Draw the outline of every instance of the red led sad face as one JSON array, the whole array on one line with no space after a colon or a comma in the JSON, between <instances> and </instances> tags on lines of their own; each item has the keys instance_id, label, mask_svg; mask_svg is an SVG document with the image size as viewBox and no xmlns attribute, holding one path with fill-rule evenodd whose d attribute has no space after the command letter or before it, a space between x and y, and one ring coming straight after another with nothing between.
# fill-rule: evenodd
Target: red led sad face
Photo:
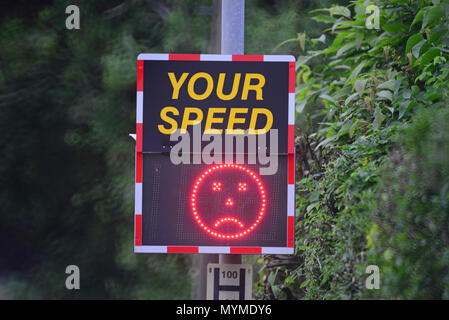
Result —
<instances>
[{"instance_id":1,"label":"red led sad face","mask_svg":"<svg viewBox=\"0 0 449 320\"><path fill-rule=\"evenodd\" d=\"M256 228L263 218L267 207L266 195L264 186L259 176L252 171L241 165L235 164L213 165L207 169L197 178L192 187L191 202L191 207L194 219L202 230L215 237L223 239L234 239L246 236Z\"/></svg>"}]
</instances>

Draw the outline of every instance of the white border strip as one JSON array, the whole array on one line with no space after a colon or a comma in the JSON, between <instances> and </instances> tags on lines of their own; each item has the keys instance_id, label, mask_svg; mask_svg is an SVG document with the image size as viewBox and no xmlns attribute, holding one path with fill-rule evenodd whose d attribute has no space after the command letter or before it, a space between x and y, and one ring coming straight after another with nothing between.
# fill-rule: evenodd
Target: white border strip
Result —
<instances>
[{"instance_id":1,"label":"white border strip","mask_svg":"<svg viewBox=\"0 0 449 320\"><path fill-rule=\"evenodd\" d=\"M218 247L210 246L199 246L199 253L216 253L229 254L230 252L230 247L222 247L216 246Z\"/></svg>"},{"instance_id":2,"label":"white border strip","mask_svg":"<svg viewBox=\"0 0 449 320\"><path fill-rule=\"evenodd\" d=\"M295 216L295 184L289 184L288 187L288 191L287 210L287 216Z\"/></svg>"},{"instance_id":3,"label":"white border strip","mask_svg":"<svg viewBox=\"0 0 449 320\"><path fill-rule=\"evenodd\" d=\"M264 62L294 62L296 61L293 55L264 55Z\"/></svg>"},{"instance_id":4,"label":"white border strip","mask_svg":"<svg viewBox=\"0 0 449 320\"><path fill-rule=\"evenodd\" d=\"M262 254L294 254L294 248L286 247L262 247Z\"/></svg>"},{"instance_id":5,"label":"white border strip","mask_svg":"<svg viewBox=\"0 0 449 320\"><path fill-rule=\"evenodd\" d=\"M135 214L142 214L142 183L135 183Z\"/></svg>"},{"instance_id":6,"label":"white border strip","mask_svg":"<svg viewBox=\"0 0 449 320\"><path fill-rule=\"evenodd\" d=\"M263 55L263 62L296 62L295 57L291 55ZM208 54L200 54L200 61L232 61L232 55ZM147 53L143 53L138 55L137 60L169 60L169 54Z\"/></svg>"},{"instance_id":7,"label":"white border strip","mask_svg":"<svg viewBox=\"0 0 449 320\"><path fill-rule=\"evenodd\" d=\"M212 54L201 54L200 56L200 60L203 61L232 61L232 55L228 55Z\"/></svg>"},{"instance_id":8,"label":"white border strip","mask_svg":"<svg viewBox=\"0 0 449 320\"><path fill-rule=\"evenodd\" d=\"M137 60L169 60L169 54L158 54L144 53L138 55Z\"/></svg>"},{"instance_id":9,"label":"white border strip","mask_svg":"<svg viewBox=\"0 0 449 320\"><path fill-rule=\"evenodd\" d=\"M139 91L138 93L137 91L137 98L136 119L136 123L143 123L143 91Z\"/></svg>"},{"instance_id":10,"label":"white border strip","mask_svg":"<svg viewBox=\"0 0 449 320\"><path fill-rule=\"evenodd\" d=\"M134 246L134 253L167 253L167 246L149 246L145 245L143 246ZM284 247L261 247L261 254L294 254L294 248ZM216 246L218 247L208 246L198 246L198 254L213 253L221 254L224 253L230 253L230 247L222 247ZM247 254L253 254L251 253L244 253ZM195 247L197 246L192 246Z\"/></svg>"},{"instance_id":11,"label":"white border strip","mask_svg":"<svg viewBox=\"0 0 449 320\"><path fill-rule=\"evenodd\" d=\"M295 93L289 93L288 96L288 124L291 125L295 125Z\"/></svg>"},{"instance_id":12,"label":"white border strip","mask_svg":"<svg viewBox=\"0 0 449 320\"><path fill-rule=\"evenodd\" d=\"M167 253L167 246L135 246L134 248L134 252L137 253Z\"/></svg>"}]
</instances>

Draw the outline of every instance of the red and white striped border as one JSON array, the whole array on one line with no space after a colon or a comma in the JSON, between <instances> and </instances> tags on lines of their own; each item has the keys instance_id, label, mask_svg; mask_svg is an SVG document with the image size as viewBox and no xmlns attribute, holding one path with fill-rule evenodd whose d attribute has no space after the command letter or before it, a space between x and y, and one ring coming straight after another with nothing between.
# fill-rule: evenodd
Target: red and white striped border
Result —
<instances>
[{"instance_id":1,"label":"red and white striped border","mask_svg":"<svg viewBox=\"0 0 449 320\"><path fill-rule=\"evenodd\" d=\"M135 219L134 242L134 251L137 253L208 253L231 254L294 254L294 248L295 184L295 150L294 146L295 126L295 57L288 55L229 55L207 54L140 54L137 59L137 88L136 129L135 184ZM142 213L143 199L142 190L143 168L142 159L143 111L143 86L144 60L170 60L193 61L243 61L266 62L289 62L289 68L288 113L288 171L287 214L287 247L243 247L221 246L150 246L142 245Z\"/></svg>"}]
</instances>

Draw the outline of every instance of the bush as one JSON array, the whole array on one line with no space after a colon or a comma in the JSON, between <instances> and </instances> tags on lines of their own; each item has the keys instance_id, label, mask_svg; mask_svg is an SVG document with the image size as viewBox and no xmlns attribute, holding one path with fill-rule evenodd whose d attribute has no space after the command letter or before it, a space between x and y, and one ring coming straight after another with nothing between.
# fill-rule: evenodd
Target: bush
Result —
<instances>
[{"instance_id":1,"label":"bush","mask_svg":"<svg viewBox=\"0 0 449 320\"><path fill-rule=\"evenodd\" d=\"M345 7L337 6L312 12L315 20L331 25L324 36L310 40L305 34L299 36L302 46L308 49L307 54L297 59L297 100L296 109L297 129L296 148L297 165L295 251L295 257L265 256L257 293L259 298L292 299L348 299L370 297L370 291L365 289L366 267L384 252L395 250L401 263L393 268L382 264L381 284L384 288L375 296L406 298L419 296L415 291L423 288L427 273L435 275L426 280L428 289L444 272L444 241L427 245L435 246L427 252L427 261L439 261L435 266L417 259L419 252L412 253L414 242L409 238L401 238L403 233L413 227L397 216L375 216L379 223L374 226L372 210L377 198L377 188L382 165L390 162L389 158L396 146L393 137L412 121L420 110L443 107L448 100L449 34L448 30L449 4L444 1L375 1L380 10L380 29L366 29L365 24L367 18L365 1L358 0ZM430 197L425 203L429 207L415 210L411 215L421 221L429 208L442 214L435 218L435 223L447 213L435 204L436 198ZM386 224L398 232L396 238L391 240L381 227ZM419 297L446 297L439 288L435 294L425 290ZM398 195L389 205L413 207L411 202L404 203ZM400 275L410 277L409 281L416 282L410 292ZM415 275L406 270L399 274L397 268L406 266L422 273ZM422 236L428 241L443 232L432 229L432 233ZM434 158L443 161L444 157L435 149ZM405 188L397 176L392 183ZM424 189L409 187L404 191L411 192ZM380 178L385 182L392 178L391 174ZM372 243L376 235L380 243L377 247ZM445 190L442 185L435 194Z\"/></svg>"},{"instance_id":2,"label":"bush","mask_svg":"<svg viewBox=\"0 0 449 320\"><path fill-rule=\"evenodd\" d=\"M383 168L372 210L374 223L369 236L369 247L373 249L371 253L373 262L381 266L382 283L378 295L384 298L426 299L449 299L449 147L449 109L447 108L424 110L417 115L412 123L401 131L397 138L399 145Z\"/></svg>"}]
</instances>

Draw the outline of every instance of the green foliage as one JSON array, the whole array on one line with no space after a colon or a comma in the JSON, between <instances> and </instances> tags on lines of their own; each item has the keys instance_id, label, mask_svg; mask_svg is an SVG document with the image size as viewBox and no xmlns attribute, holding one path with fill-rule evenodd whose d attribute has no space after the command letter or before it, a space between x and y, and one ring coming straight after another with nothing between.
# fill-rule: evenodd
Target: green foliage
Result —
<instances>
[{"instance_id":1,"label":"green foliage","mask_svg":"<svg viewBox=\"0 0 449 320\"><path fill-rule=\"evenodd\" d=\"M211 12L210 1L204 0L201 1L193 0L187 1L169 1L168 6L160 5L161 10L171 9L164 22L164 27L162 41L162 52L191 53L203 53L207 51L207 47L209 34L209 26L211 21L209 12Z\"/></svg>"},{"instance_id":2,"label":"green foliage","mask_svg":"<svg viewBox=\"0 0 449 320\"><path fill-rule=\"evenodd\" d=\"M375 1L380 9L380 30L370 30L365 27L365 1L353 1L348 7L334 6L328 9L315 10L315 20L331 25L320 40L304 37L301 45L306 48L308 54L297 58L297 126L296 247L295 258L267 256L262 269L258 294L260 298L295 299L349 299L370 296L365 287L365 269L378 249L367 250L374 232L382 232L373 226L372 208L379 179L387 183L389 176L379 176L379 172L395 144L392 137L413 119L417 111L447 105L449 84L448 71L449 34L448 30L449 4L445 1ZM419 282L409 291L405 290L406 282L397 279L397 268L384 266L382 276L388 277L382 297L419 297L415 292L424 288ZM410 267L427 269L420 274L424 278L431 268L430 263L417 267L421 263L395 242L390 243L384 234L378 250L386 250L391 247L398 251L399 268L410 262ZM439 242L426 257L440 261L435 268L435 278L443 274L447 278L447 270L440 266L447 265L447 252L443 250L443 243ZM391 224L399 238L409 226L392 212L382 212L389 218L384 224ZM426 290L420 297L446 297L440 287L439 295ZM432 223L448 214L442 207L433 206L434 211L441 213ZM413 211L412 216L424 219L426 209ZM436 193L444 199L447 191L442 184ZM397 191L396 196L402 192L413 192L413 187ZM400 282L397 290L403 290L400 295L392 287ZM394 183L404 186L398 176ZM434 231L433 236L441 235L442 231ZM407 210L414 209L409 202ZM425 203L430 206L433 198ZM436 148L433 157L438 157ZM431 237L427 236L427 246ZM441 228L447 231L447 225Z\"/></svg>"},{"instance_id":3,"label":"green foliage","mask_svg":"<svg viewBox=\"0 0 449 320\"><path fill-rule=\"evenodd\" d=\"M257 6L257 2L262 2L257 0L247 0L245 3L245 54L260 54L277 53L290 52L296 49L295 45L284 46L278 50L273 50L280 39L284 39L295 33L298 28L297 10L298 2L294 0L289 0L279 1L268 7Z\"/></svg>"},{"instance_id":4,"label":"green foliage","mask_svg":"<svg viewBox=\"0 0 449 320\"><path fill-rule=\"evenodd\" d=\"M414 116L414 120L397 134L398 147L392 154L380 173L380 180L371 210L374 222L369 237L370 241L368 245L371 263L381 266L382 282L379 292L374 292L372 296L392 299L449 299L449 129L449 110L446 106L422 110Z\"/></svg>"}]
</instances>

